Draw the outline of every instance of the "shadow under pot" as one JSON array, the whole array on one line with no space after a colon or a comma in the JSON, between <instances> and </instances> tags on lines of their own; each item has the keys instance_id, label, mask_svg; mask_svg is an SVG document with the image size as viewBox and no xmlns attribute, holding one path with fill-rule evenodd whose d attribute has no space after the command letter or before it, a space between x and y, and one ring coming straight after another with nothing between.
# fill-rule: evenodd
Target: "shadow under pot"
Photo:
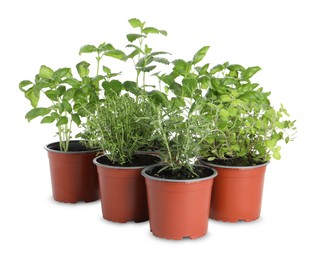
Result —
<instances>
[{"instance_id":1,"label":"shadow under pot","mask_svg":"<svg viewBox=\"0 0 317 260\"><path fill-rule=\"evenodd\" d=\"M217 174L216 170L200 165L195 165L194 170L201 169L206 173L206 177L188 180L168 179L164 179L157 177L153 177L153 172L157 172L165 166L163 163L145 168L141 173L145 177L146 183L151 233L157 237L178 240L188 237L192 239L204 236L207 233L210 207L210 201L213 182L213 179Z\"/></svg>"},{"instance_id":2,"label":"shadow under pot","mask_svg":"<svg viewBox=\"0 0 317 260\"><path fill-rule=\"evenodd\" d=\"M136 154L133 159L133 161L138 161L142 164L147 164L140 166L114 166L106 156L100 156L94 159L94 162L97 166L99 181L101 202L103 218L110 221L124 223L130 221L139 222L148 221L148 212L146 192L145 183L144 179L141 175L141 170L149 165L156 164L160 159L156 156L145 154Z\"/></svg>"},{"instance_id":3,"label":"shadow under pot","mask_svg":"<svg viewBox=\"0 0 317 260\"><path fill-rule=\"evenodd\" d=\"M53 197L56 201L68 203L74 203L82 201L87 202L91 202L99 199L99 190L98 177L96 167L92 161L100 150L90 150L83 146L77 139L69 142L69 151L67 152L60 151L60 147L59 142L52 143L44 146L48 153Z\"/></svg>"},{"instance_id":4,"label":"shadow under pot","mask_svg":"<svg viewBox=\"0 0 317 260\"><path fill-rule=\"evenodd\" d=\"M236 167L219 165L208 162L204 160L200 160L201 163L217 170L218 175L214 182L211 199L210 218L226 222L232 222L243 221L248 222L256 220L260 217L263 191L264 179L267 163L255 166Z\"/></svg>"}]
</instances>

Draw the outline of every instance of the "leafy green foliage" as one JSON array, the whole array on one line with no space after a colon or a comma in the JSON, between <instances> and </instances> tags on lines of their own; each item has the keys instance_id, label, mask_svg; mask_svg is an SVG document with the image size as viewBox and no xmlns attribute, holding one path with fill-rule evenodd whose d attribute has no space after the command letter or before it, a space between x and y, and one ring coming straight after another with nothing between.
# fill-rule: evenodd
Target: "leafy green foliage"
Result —
<instances>
[{"instance_id":1,"label":"leafy green foliage","mask_svg":"<svg viewBox=\"0 0 317 260\"><path fill-rule=\"evenodd\" d=\"M153 52L152 48L145 44L145 39L151 34L159 34L167 36L167 32L164 30L160 30L154 27L145 27L146 22L141 22L139 19L133 18L129 20L130 25L138 30L138 33L133 33L127 34L127 40L132 44L128 44L127 47L132 49L132 52L126 56L125 60L132 59L134 64L137 75L136 80L136 85L139 86L139 78L141 73L143 74L143 78L142 83L143 90L145 90L146 82L146 73L153 71L157 67L157 63L168 65L170 63L169 60L164 57L160 57L160 55L165 55L170 53L166 52L160 51ZM135 45L131 43L137 42Z\"/></svg>"},{"instance_id":2,"label":"leafy green foliage","mask_svg":"<svg viewBox=\"0 0 317 260\"><path fill-rule=\"evenodd\" d=\"M85 131L84 129L83 135L89 147L101 147L109 159L115 164L121 165L130 161L135 153L145 146L150 138L151 132L148 119L144 118L144 107L139 105L134 98L126 94L124 95L110 95L106 96L105 100L97 104L95 112L85 111L88 113L87 117L87 121L84 125Z\"/></svg>"},{"instance_id":3,"label":"leafy green foliage","mask_svg":"<svg viewBox=\"0 0 317 260\"><path fill-rule=\"evenodd\" d=\"M98 88L96 88L96 78L89 78L89 64L84 61L79 63L76 67L81 80L73 78L70 68L61 68L55 71L44 65L40 67L39 74L36 75L34 83L28 80L21 81L19 85L20 90L24 93L26 98L30 101L33 108L28 112L26 113L25 118L30 121L38 117L42 117L41 123L55 123L57 129L60 142L61 151L68 151L69 143L71 137L73 121L79 126L81 123L83 115L82 111L82 107L91 107L95 102L99 100L98 93ZM47 107L38 107L38 103L43 94L51 101L51 105Z\"/></svg>"},{"instance_id":4,"label":"leafy green foliage","mask_svg":"<svg viewBox=\"0 0 317 260\"><path fill-rule=\"evenodd\" d=\"M211 86L208 90L206 96L207 103L202 112L202 116L209 118L209 131L210 135L202 144L203 155L211 160L220 159L229 163L233 160L241 166L257 165L269 161L272 156L276 159L281 159L279 141L283 140L287 142L294 139L295 122L287 119L289 115L282 105L280 109L276 110L270 105L269 97L270 93L266 92L255 83L251 83L251 77L261 69L258 66L246 68L238 64L230 65L226 63L217 65L211 69L209 73L211 82Z\"/></svg>"}]
</instances>

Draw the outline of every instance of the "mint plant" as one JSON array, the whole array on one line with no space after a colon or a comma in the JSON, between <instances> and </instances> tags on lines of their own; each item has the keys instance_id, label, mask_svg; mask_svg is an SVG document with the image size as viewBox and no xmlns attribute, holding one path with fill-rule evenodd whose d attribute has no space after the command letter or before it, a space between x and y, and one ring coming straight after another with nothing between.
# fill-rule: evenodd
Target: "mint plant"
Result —
<instances>
[{"instance_id":1,"label":"mint plant","mask_svg":"<svg viewBox=\"0 0 317 260\"><path fill-rule=\"evenodd\" d=\"M230 64L227 62L215 66L209 70L210 80L211 85L208 90L206 96L206 105L202 111L202 115L210 122L209 135L202 143L202 150L204 155L209 161L234 166L246 166L257 165L268 161L272 158L277 159L281 159L279 141L283 141L287 142L294 140L295 122L288 119L289 115L286 109L282 106L277 110L273 108L270 104L269 98L270 92L265 92L258 84L251 81L252 76L260 70L259 66L246 68L237 64Z\"/></svg>"},{"instance_id":2,"label":"mint plant","mask_svg":"<svg viewBox=\"0 0 317 260\"><path fill-rule=\"evenodd\" d=\"M69 143L71 136L73 123L79 126L84 115L83 106L87 109L93 108L95 103L99 100L98 91L98 86L99 78L89 78L89 64L84 61L76 65L77 71L81 79L79 80L73 77L72 73L70 68L62 68L55 71L48 67L43 65L36 76L34 82L27 80L20 81L19 87L31 104L32 108L24 117L29 121L30 121L38 117L42 117L41 123L55 123L60 144L60 150L66 152L69 148ZM42 96L46 96L51 103L49 106L43 107L38 105Z\"/></svg>"},{"instance_id":3,"label":"mint plant","mask_svg":"<svg viewBox=\"0 0 317 260\"><path fill-rule=\"evenodd\" d=\"M160 56L169 54L168 52L160 51L154 51L145 43L145 39L151 34L158 34L162 35L167 36L167 32L164 30L160 30L156 28L152 27L145 27L146 22L141 22L139 19L133 18L128 21L132 27L138 30L138 33L133 33L127 34L127 39L131 44L126 45L128 48L132 48L134 50L126 56L126 60L132 59L135 67L136 73L136 86L139 86L139 78L142 72L143 75L141 88L142 86L144 90L146 86L146 73L154 70L158 66L154 63L161 63L167 65L169 64L169 60L164 57Z\"/></svg>"}]
</instances>

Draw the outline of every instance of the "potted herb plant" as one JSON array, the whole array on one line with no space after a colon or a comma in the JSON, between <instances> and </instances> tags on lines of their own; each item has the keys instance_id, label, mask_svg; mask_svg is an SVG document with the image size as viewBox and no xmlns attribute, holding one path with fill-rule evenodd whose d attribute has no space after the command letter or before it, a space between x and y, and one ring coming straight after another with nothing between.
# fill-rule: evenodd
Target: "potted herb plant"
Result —
<instances>
[{"instance_id":1,"label":"potted herb plant","mask_svg":"<svg viewBox=\"0 0 317 260\"><path fill-rule=\"evenodd\" d=\"M163 163L148 167L142 170L142 174L145 178L147 191L149 209L150 225L151 230L154 235L162 238L175 239L181 239L185 237L196 238L207 234L211 192L213 179L217 174L216 170L200 165L193 164L200 155L200 149L199 142L204 139L206 122L204 122L204 118L200 116L200 108L205 101L197 90L200 86L198 80L199 76L191 71L186 76L180 75L175 75L180 65L179 61L174 63L174 68L172 73L160 77L165 80L166 85L171 91L170 99L163 94L150 99L156 111L151 119L152 124L154 125L156 130L154 138L163 144L163 148L160 154ZM206 46L197 52L192 61L185 63L191 67L200 61L205 55L208 49Z\"/></svg>"},{"instance_id":2,"label":"potted herb plant","mask_svg":"<svg viewBox=\"0 0 317 260\"><path fill-rule=\"evenodd\" d=\"M261 69L253 66L245 69L242 65L225 63L215 66L209 72L211 85L206 95L207 104L204 108L202 114L210 120L209 136L201 144L204 159L202 163L214 168L219 172L214 184L211 201L210 218L230 222L236 222L240 220L250 221L260 218L265 169L271 158L280 159L280 149L279 142L283 140L287 143L293 139L294 128L294 122L288 119L289 115L283 105L277 110L270 105L269 97L270 93L265 91L257 84L251 82L251 77Z\"/></svg>"},{"instance_id":3,"label":"potted herb plant","mask_svg":"<svg viewBox=\"0 0 317 260\"><path fill-rule=\"evenodd\" d=\"M83 201L87 202L99 199L99 192L98 177L95 165L91 162L100 149L91 149L86 147L78 140L72 140L72 130L75 124L79 127L84 119L85 109L94 109L96 103L99 99L100 81L110 78L108 76L101 76L98 71L96 77L89 77L89 63L82 61L76 65L77 72L81 79L77 79L73 76L70 68L62 68L55 71L46 66L41 66L39 73L35 77L34 82L27 80L22 81L19 86L20 90L24 92L25 97L29 100L33 108L25 116L28 122L38 117L42 117L41 123L54 123L57 129L57 134L59 138L59 142L50 143L44 147L48 152L52 185L53 197L56 201L74 203L79 201ZM122 58L122 53L109 44L101 44L97 49L99 60L97 59L99 68L100 60L103 55L118 58ZM90 49L86 45L81 48L80 53L90 52ZM38 105L41 100L44 105L50 100L50 105L44 107Z\"/></svg>"},{"instance_id":4,"label":"potted herb plant","mask_svg":"<svg viewBox=\"0 0 317 260\"><path fill-rule=\"evenodd\" d=\"M148 220L148 213L145 184L140 172L144 167L158 162L159 158L155 156L147 154L137 153L140 149L148 140L151 133L147 129L148 122L142 119L143 115L139 105L134 98L127 94L120 95L120 92L112 91L110 87L108 93L103 101L99 102L94 113L89 113L85 127L84 135L88 146L93 148L97 146L102 148L104 154L94 159L98 172L101 198L103 218L107 220L123 223L129 221L141 222ZM115 84L119 86L119 81ZM135 119L139 119L137 123ZM120 85L123 89L123 84Z\"/></svg>"}]
</instances>

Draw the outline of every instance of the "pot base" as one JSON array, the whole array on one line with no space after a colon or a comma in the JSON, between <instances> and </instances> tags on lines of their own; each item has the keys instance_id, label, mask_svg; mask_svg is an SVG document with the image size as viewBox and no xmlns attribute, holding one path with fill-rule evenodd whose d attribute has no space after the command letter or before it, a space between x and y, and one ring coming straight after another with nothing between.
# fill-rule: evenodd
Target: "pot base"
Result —
<instances>
[{"instance_id":1,"label":"pot base","mask_svg":"<svg viewBox=\"0 0 317 260\"><path fill-rule=\"evenodd\" d=\"M151 231L153 235L159 238L161 238L171 240L180 240L188 238L192 240L195 239L203 237L208 233L200 234L195 234L183 236L169 236L165 234L164 235L160 235L155 233L152 232L154 231Z\"/></svg>"},{"instance_id":2,"label":"pot base","mask_svg":"<svg viewBox=\"0 0 317 260\"><path fill-rule=\"evenodd\" d=\"M209 218L217 221L225 222L234 223L236 223L241 221L244 222L248 222L257 221L255 220L259 219L259 217L248 219L229 219L223 218L219 219L212 217Z\"/></svg>"}]
</instances>

